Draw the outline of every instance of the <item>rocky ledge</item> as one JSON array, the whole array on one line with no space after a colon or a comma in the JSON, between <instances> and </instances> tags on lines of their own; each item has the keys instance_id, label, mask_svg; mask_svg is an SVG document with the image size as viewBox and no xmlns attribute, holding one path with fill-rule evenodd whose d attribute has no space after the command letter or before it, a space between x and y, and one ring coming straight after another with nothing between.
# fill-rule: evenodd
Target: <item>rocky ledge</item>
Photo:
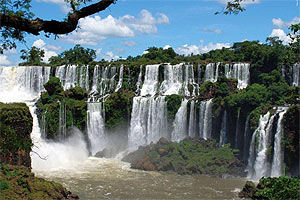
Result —
<instances>
[{"instance_id":1,"label":"rocky ledge","mask_svg":"<svg viewBox=\"0 0 300 200\"><path fill-rule=\"evenodd\" d=\"M188 138L178 143L169 141L163 137L155 144L151 144L147 146L140 147L135 151L129 154L121 160L130 163L132 168L150 171L166 171L171 170L181 174L191 174L195 173L221 177L224 175L245 176L244 170L245 166L238 158L238 150L231 149L229 144L219 147L215 141L210 139L206 140L199 138Z\"/></svg>"}]
</instances>

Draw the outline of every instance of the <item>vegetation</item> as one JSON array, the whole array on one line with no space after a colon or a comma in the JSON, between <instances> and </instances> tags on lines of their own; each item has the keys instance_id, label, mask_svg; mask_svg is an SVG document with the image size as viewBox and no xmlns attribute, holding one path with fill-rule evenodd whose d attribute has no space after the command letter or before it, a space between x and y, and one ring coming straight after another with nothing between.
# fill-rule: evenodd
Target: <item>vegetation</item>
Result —
<instances>
[{"instance_id":1,"label":"vegetation","mask_svg":"<svg viewBox=\"0 0 300 200\"><path fill-rule=\"evenodd\" d=\"M87 102L86 104L87 96L87 92L85 89L78 87L78 86L65 91L64 92L59 79L55 77L50 77L49 81L44 85L47 92L42 92L39 100L36 105L38 109L37 110L39 122L45 129L46 134L46 138L51 139L56 139L59 135L62 128L66 129L68 134L68 129L74 126L85 132L86 127L87 109ZM60 121L60 112L65 112L66 121L65 124L60 124L64 127L59 127Z\"/></svg>"},{"instance_id":2,"label":"vegetation","mask_svg":"<svg viewBox=\"0 0 300 200\"><path fill-rule=\"evenodd\" d=\"M291 178L286 176L282 176L278 178L273 177L272 179L271 177L265 178L261 178L256 187L253 182L249 181L248 180L242 191L239 193L239 197L243 198L260 199L276 200L279 199L299 199L300 193L300 179L299 177Z\"/></svg>"},{"instance_id":3,"label":"vegetation","mask_svg":"<svg viewBox=\"0 0 300 200\"><path fill-rule=\"evenodd\" d=\"M181 103L183 99L183 97L179 95L174 94L172 95L166 96L165 100L167 104L167 108L168 118L170 121L173 121L175 118L177 112L181 105Z\"/></svg>"},{"instance_id":4,"label":"vegetation","mask_svg":"<svg viewBox=\"0 0 300 200\"><path fill-rule=\"evenodd\" d=\"M181 174L194 174L192 173L205 174L215 176L220 176L227 173L243 176L244 166L237 158L238 150L231 149L229 144L224 145L223 147L219 147L214 140L206 140L198 138L193 139L189 138L185 139L179 143L167 141L165 138L161 138L158 143L149 145L145 147L141 147L136 151L126 156L123 160L131 163L131 167L134 168L152 171L154 170L163 171L171 170Z\"/></svg>"},{"instance_id":5,"label":"vegetation","mask_svg":"<svg viewBox=\"0 0 300 200\"><path fill-rule=\"evenodd\" d=\"M25 62L18 64L20 65L24 65L41 66L46 64L42 62L45 55L45 51L41 49L34 46L29 50L27 51L24 49L21 50L21 54L20 58L23 60L25 60Z\"/></svg>"},{"instance_id":6,"label":"vegetation","mask_svg":"<svg viewBox=\"0 0 300 200\"><path fill-rule=\"evenodd\" d=\"M0 163L0 200L11 200L34 199L78 199L78 195L73 195L68 191L60 184L55 182L49 181L43 180L45 179L35 177L33 173L30 172L29 168L23 167L18 167L10 165L5 165Z\"/></svg>"}]
</instances>

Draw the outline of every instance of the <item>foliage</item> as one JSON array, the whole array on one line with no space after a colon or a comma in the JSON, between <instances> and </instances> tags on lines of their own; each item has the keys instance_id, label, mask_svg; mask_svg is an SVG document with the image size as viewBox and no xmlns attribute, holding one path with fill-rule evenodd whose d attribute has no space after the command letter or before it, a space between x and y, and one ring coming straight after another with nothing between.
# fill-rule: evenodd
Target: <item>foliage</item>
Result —
<instances>
[{"instance_id":1,"label":"foliage","mask_svg":"<svg viewBox=\"0 0 300 200\"><path fill-rule=\"evenodd\" d=\"M63 90L63 87L62 86L59 78L51 76L49 80L45 85L44 83L44 86L46 90L50 96L52 95L56 95L60 94Z\"/></svg>"},{"instance_id":2,"label":"foliage","mask_svg":"<svg viewBox=\"0 0 300 200\"><path fill-rule=\"evenodd\" d=\"M23 65L27 65L38 66L44 65L46 64L42 62L45 55L45 51L42 49L38 48L34 46L28 51L27 51L24 49L21 50L21 54L20 58L26 62L18 64L21 66Z\"/></svg>"},{"instance_id":3,"label":"foliage","mask_svg":"<svg viewBox=\"0 0 300 200\"><path fill-rule=\"evenodd\" d=\"M172 121L174 120L177 112L181 105L181 104L183 97L179 95L174 94L172 95L166 96L165 100L167 104L167 107L168 119Z\"/></svg>"},{"instance_id":4,"label":"foliage","mask_svg":"<svg viewBox=\"0 0 300 200\"><path fill-rule=\"evenodd\" d=\"M92 49L86 48L84 48L77 44L72 48L61 53L57 56L54 56L49 59L49 64L53 66L56 66L70 64L88 64L93 62L93 61L96 57L96 51Z\"/></svg>"}]
</instances>

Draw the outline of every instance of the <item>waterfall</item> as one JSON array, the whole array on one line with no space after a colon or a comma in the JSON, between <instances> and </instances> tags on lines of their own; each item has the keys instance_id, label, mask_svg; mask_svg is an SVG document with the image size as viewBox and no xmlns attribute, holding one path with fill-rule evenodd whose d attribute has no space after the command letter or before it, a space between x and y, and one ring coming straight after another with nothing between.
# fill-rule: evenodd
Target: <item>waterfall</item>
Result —
<instances>
[{"instance_id":1,"label":"waterfall","mask_svg":"<svg viewBox=\"0 0 300 200\"><path fill-rule=\"evenodd\" d=\"M250 81L250 64L248 63L238 63L234 64L226 64L225 67L225 76L228 78L238 79L238 83L237 88L239 89L243 89L247 87Z\"/></svg>"},{"instance_id":2,"label":"waterfall","mask_svg":"<svg viewBox=\"0 0 300 200\"><path fill-rule=\"evenodd\" d=\"M59 107L60 105L59 114L59 130L58 128L59 133L58 133L60 140L63 140L67 138L66 121L66 107L65 102L60 102L59 100Z\"/></svg>"},{"instance_id":3,"label":"waterfall","mask_svg":"<svg viewBox=\"0 0 300 200\"><path fill-rule=\"evenodd\" d=\"M141 64L140 69L138 77L138 80L136 84L136 88L137 88L135 92L136 93L138 94L140 92L141 88L140 87L142 83L142 71L143 67Z\"/></svg>"},{"instance_id":4,"label":"waterfall","mask_svg":"<svg viewBox=\"0 0 300 200\"><path fill-rule=\"evenodd\" d=\"M139 146L142 145L150 144L150 142L157 142L162 136L167 137L167 115L165 97L161 96L155 97L134 97L133 102L133 107L131 115L130 129L128 137L129 148L133 150Z\"/></svg>"},{"instance_id":5,"label":"waterfall","mask_svg":"<svg viewBox=\"0 0 300 200\"><path fill-rule=\"evenodd\" d=\"M206 65L204 80L204 82L207 81L216 82L218 78L219 72L219 67L220 63L210 63Z\"/></svg>"},{"instance_id":6,"label":"waterfall","mask_svg":"<svg viewBox=\"0 0 300 200\"><path fill-rule=\"evenodd\" d=\"M89 90L89 66L82 66L80 69L79 77L80 75L79 82L79 86L86 89L88 92Z\"/></svg>"},{"instance_id":7,"label":"waterfall","mask_svg":"<svg viewBox=\"0 0 300 200\"><path fill-rule=\"evenodd\" d=\"M235 135L235 139L234 144L235 148L238 148L238 137L239 133L240 119L240 109L238 109L238 111L236 123Z\"/></svg>"},{"instance_id":8,"label":"waterfall","mask_svg":"<svg viewBox=\"0 0 300 200\"><path fill-rule=\"evenodd\" d=\"M282 153L281 140L283 128L282 125L282 120L287 108L282 107L278 107L273 114L269 112L263 116L261 116L259 122L259 126L253 134L250 149L247 169L248 173L248 177L254 180L258 180L262 177L266 177L271 175L276 176L282 175L283 151ZM274 146L272 150L271 138L273 130L274 120L276 116L279 116L277 120L277 125ZM273 156L273 161L272 166L268 158L268 157ZM273 155L270 155L273 149Z\"/></svg>"},{"instance_id":9,"label":"waterfall","mask_svg":"<svg viewBox=\"0 0 300 200\"><path fill-rule=\"evenodd\" d=\"M272 177L278 177L282 175L283 167L282 165L283 161L283 156L284 156L283 152L283 148L281 145L282 141L281 141L283 134L283 117L287 110L287 108L282 108L282 112L279 113L279 118L277 123L277 127L275 136L274 149L273 161L272 165L271 174Z\"/></svg>"},{"instance_id":10,"label":"waterfall","mask_svg":"<svg viewBox=\"0 0 300 200\"><path fill-rule=\"evenodd\" d=\"M197 93L198 95L199 85L195 82L194 73L193 65L185 65L184 82L184 95L187 96L196 96Z\"/></svg>"},{"instance_id":11,"label":"waterfall","mask_svg":"<svg viewBox=\"0 0 300 200\"><path fill-rule=\"evenodd\" d=\"M244 136L243 151L243 159L245 163L247 159L247 151L249 147L248 146L249 129L250 115L249 113L246 119L244 132Z\"/></svg>"},{"instance_id":12,"label":"waterfall","mask_svg":"<svg viewBox=\"0 0 300 200\"><path fill-rule=\"evenodd\" d=\"M173 123L173 130L171 134L171 140L174 141L178 142L182 140L186 137L187 127L187 106L188 100L184 99L182 102L180 107L177 112L175 116L175 119Z\"/></svg>"},{"instance_id":13,"label":"waterfall","mask_svg":"<svg viewBox=\"0 0 300 200\"><path fill-rule=\"evenodd\" d=\"M300 78L299 80L300 72L300 63L298 63L294 64L291 68L292 78L292 86L299 86Z\"/></svg>"},{"instance_id":14,"label":"waterfall","mask_svg":"<svg viewBox=\"0 0 300 200\"><path fill-rule=\"evenodd\" d=\"M105 140L105 132L104 115L103 104L104 103L101 102L97 103L88 103L87 108L88 106L87 115L87 132L88 138L90 142L90 150L92 154L93 155L94 155L99 151L104 148Z\"/></svg>"},{"instance_id":15,"label":"waterfall","mask_svg":"<svg viewBox=\"0 0 300 200\"><path fill-rule=\"evenodd\" d=\"M200 104L199 119L199 136L202 138L206 139L211 138L212 124L212 99L206 101L202 101Z\"/></svg>"},{"instance_id":16,"label":"waterfall","mask_svg":"<svg viewBox=\"0 0 300 200\"><path fill-rule=\"evenodd\" d=\"M180 90L182 89L183 77L183 69L182 71L183 64L171 65L169 64L164 66L164 80L161 85L160 90L160 94L162 95L166 95L179 94Z\"/></svg>"},{"instance_id":17,"label":"waterfall","mask_svg":"<svg viewBox=\"0 0 300 200\"><path fill-rule=\"evenodd\" d=\"M1 92L0 101L5 102L18 102L26 100L31 100L36 98L39 96L40 92L44 90L43 85L49 80L51 67L45 67L33 66L35 67L27 66L21 67L0 67L0 90Z\"/></svg>"},{"instance_id":18,"label":"waterfall","mask_svg":"<svg viewBox=\"0 0 300 200\"><path fill-rule=\"evenodd\" d=\"M115 90L115 92L118 92L121 87L122 87L123 79L123 73L124 67L125 66L121 65L119 75L119 80Z\"/></svg>"},{"instance_id":19,"label":"waterfall","mask_svg":"<svg viewBox=\"0 0 300 200\"><path fill-rule=\"evenodd\" d=\"M145 78L141 91L141 96L145 96L149 95L153 96L157 93L158 81L158 75L159 65L147 65L146 68L145 74Z\"/></svg>"},{"instance_id":20,"label":"waterfall","mask_svg":"<svg viewBox=\"0 0 300 200\"><path fill-rule=\"evenodd\" d=\"M226 139L227 125L227 111L225 110L223 114L221 128L220 132L220 136L219 145L222 146L226 143Z\"/></svg>"},{"instance_id":21,"label":"waterfall","mask_svg":"<svg viewBox=\"0 0 300 200\"><path fill-rule=\"evenodd\" d=\"M191 100L190 105L189 121L188 122L188 136L191 137L195 137L196 135L196 114L195 101L193 100Z\"/></svg>"}]
</instances>

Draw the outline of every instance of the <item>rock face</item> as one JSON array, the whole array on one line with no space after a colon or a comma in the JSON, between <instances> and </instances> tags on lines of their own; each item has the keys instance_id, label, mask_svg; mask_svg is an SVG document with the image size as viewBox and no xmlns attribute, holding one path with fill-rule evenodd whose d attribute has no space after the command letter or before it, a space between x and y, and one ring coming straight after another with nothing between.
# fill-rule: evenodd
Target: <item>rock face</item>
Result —
<instances>
[{"instance_id":1,"label":"rock face","mask_svg":"<svg viewBox=\"0 0 300 200\"><path fill-rule=\"evenodd\" d=\"M31 167L31 161L30 154L32 143L30 135L32 130L32 126L33 120L28 107L23 103L18 103L6 104L0 103L0 162L2 163L21 166L22 165L27 167Z\"/></svg>"},{"instance_id":2,"label":"rock face","mask_svg":"<svg viewBox=\"0 0 300 200\"><path fill-rule=\"evenodd\" d=\"M300 177L291 178L286 176L282 176L278 178L275 177L261 178L257 186L252 182L251 181L247 181L244 187L240 193L239 192L239 196L240 198L261 199L299 199L300 193Z\"/></svg>"},{"instance_id":3,"label":"rock face","mask_svg":"<svg viewBox=\"0 0 300 200\"><path fill-rule=\"evenodd\" d=\"M245 167L241 161L237 159L237 151L232 149L227 145L219 148L214 140L206 140L198 138L187 138L179 143L173 142L169 142L166 138L162 138L155 144L151 144L145 147L141 147L136 151L131 153L122 159L123 161L130 162L132 168L153 171L166 171L171 170L181 174L191 174L195 173L216 176L220 176L227 174L239 176L243 176L245 175L244 171Z\"/></svg>"},{"instance_id":4,"label":"rock face","mask_svg":"<svg viewBox=\"0 0 300 200\"><path fill-rule=\"evenodd\" d=\"M1 164L0 167L0 200L13 199L19 200L24 199L57 199L61 200L68 199L79 199L79 197L66 190L61 184L35 177L33 173L31 173L29 169L25 167L18 167L10 165L5 165Z\"/></svg>"}]
</instances>

